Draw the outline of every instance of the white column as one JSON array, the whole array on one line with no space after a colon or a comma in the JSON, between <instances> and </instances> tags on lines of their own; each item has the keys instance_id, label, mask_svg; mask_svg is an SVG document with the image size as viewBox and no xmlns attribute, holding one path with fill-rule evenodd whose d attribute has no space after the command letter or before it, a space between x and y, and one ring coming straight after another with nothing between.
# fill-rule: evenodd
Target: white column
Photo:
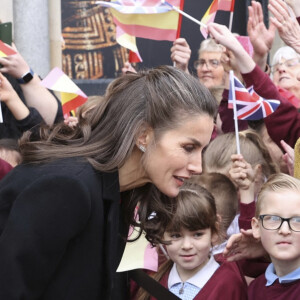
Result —
<instances>
[{"instance_id":1,"label":"white column","mask_svg":"<svg viewBox=\"0 0 300 300\"><path fill-rule=\"evenodd\" d=\"M61 26L61 0L49 0L49 25L50 47L50 63L51 69L55 67L63 68L62 67L62 49Z\"/></svg>"},{"instance_id":2,"label":"white column","mask_svg":"<svg viewBox=\"0 0 300 300\"><path fill-rule=\"evenodd\" d=\"M14 29L14 40L19 52L20 52L33 70L38 74L43 77L47 75L50 69L50 57L49 34L48 0L32 0L28 1L20 0L14 0L13 3Z\"/></svg>"},{"instance_id":3,"label":"white column","mask_svg":"<svg viewBox=\"0 0 300 300\"><path fill-rule=\"evenodd\" d=\"M3 23L8 22L12 22L13 20L13 0L0 0L0 21Z\"/></svg>"}]
</instances>

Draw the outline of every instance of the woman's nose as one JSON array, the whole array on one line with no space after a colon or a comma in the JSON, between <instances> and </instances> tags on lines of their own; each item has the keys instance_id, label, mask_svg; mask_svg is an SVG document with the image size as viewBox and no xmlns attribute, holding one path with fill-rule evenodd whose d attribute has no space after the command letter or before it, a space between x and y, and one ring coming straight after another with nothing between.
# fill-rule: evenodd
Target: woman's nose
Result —
<instances>
[{"instance_id":1,"label":"woman's nose","mask_svg":"<svg viewBox=\"0 0 300 300\"><path fill-rule=\"evenodd\" d=\"M202 172L202 155L200 154L201 155L197 155L192 159L191 160L188 165L188 171L189 171L194 175L203 173Z\"/></svg>"}]
</instances>

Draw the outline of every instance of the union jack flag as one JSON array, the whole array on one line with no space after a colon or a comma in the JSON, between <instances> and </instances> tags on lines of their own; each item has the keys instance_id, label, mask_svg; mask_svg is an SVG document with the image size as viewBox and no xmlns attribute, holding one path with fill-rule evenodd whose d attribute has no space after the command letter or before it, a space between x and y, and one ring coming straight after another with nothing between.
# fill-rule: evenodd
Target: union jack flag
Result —
<instances>
[{"instance_id":1,"label":"union jack flag","mask_svg":"<svg viewBox=\"0 0 300 300\"><path fill-rule=\"evenodd\" d=\"M151 14L164 13L172 10L172 8L166 4L162 3L161 0L112 0L111 2L101 1L97 1L96 4L99 4L103 6L110 7L115 9L121 13L128 14Z\"/></svg>"},{"instance_id":2,"label":"union jack flag","mask_svg":"<svg viewBox=\"0 0 300 300\"><path fill-rule=\"evenodd\" d=\"M237 118L243 120L258 120L264 118L268 116L275 111L280 104L280 100L269 100L265 99L260 96L254 91L253 86L247 89L233 74L233 72L230 72L230 83L228 103L228 108L233 108L235 101L236 105Z\"/></svg>"}]
</instances>

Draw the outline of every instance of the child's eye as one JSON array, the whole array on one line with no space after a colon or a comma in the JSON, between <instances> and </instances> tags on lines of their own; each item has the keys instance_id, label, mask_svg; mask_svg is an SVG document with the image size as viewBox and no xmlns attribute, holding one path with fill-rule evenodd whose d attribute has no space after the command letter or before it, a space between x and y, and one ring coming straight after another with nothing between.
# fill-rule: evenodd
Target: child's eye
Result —
<instances>
[{"instance_id":1,"label":"child's eye","mask_svg":"<svg viewBox=\"0 0 300 300\"><path fill-rule=\"evenodd\" d=\"M178 239L182 236L178 233L173 233L171 234L170 235L171 239L174 240Z\"/></svg>"},{"instance_id":2,"label":"child's eye","mask_svg":"<svg viewBox=\"0 0 300 300\"><path fill-rule=\"evenodd\" d=\"M193 235L196 237L202 237L204 233L202 232L197 232Z\"/></svg>"}]
</instances>

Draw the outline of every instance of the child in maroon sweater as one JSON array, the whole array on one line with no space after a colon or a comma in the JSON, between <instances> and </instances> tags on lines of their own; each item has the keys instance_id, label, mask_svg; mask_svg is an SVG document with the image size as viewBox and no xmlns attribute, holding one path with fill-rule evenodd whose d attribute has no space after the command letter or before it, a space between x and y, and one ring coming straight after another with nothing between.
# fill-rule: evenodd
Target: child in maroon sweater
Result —
<instances>
[{"instance_id":1,"label":"child in maroon sweater","mask_svg":"<svg viewBox=\"0 0 300 300\"><path fill-rule=\"evenodd\" d=\"M218 220L214 198L207 190L200 186L195 184L187 184L180 190L177 200L177 208L173 218L169 224L164 235L164 240L171 243L165 246L170 259L159 268L159 270L153 277L177 296L182 299L209 300L225 299L238 300L247 299L247 285L241 273L236 271L236 264L225 262L220 266L210 253L211 246L218 240ZM150 295L143 291L139 291L135 299L149 299L153 300Z\"/></svg>"},{"instance_id":2,"label":"child in maroon sweater","mask_svg":"<svg viewBox=\"0 0 300 300\"><path fill-rule=\"evenodd\" d=\"M272 262L268 267L265 273L253 281L249 287L249 299L261 300L276 299L299 299L300 291L300 188L300 180L285 174L278 174L270 177L259 194L256 209L256 215L252 222L253 237L260 239L263 246L269 255Z\"/></svg>"}]
</instances>

